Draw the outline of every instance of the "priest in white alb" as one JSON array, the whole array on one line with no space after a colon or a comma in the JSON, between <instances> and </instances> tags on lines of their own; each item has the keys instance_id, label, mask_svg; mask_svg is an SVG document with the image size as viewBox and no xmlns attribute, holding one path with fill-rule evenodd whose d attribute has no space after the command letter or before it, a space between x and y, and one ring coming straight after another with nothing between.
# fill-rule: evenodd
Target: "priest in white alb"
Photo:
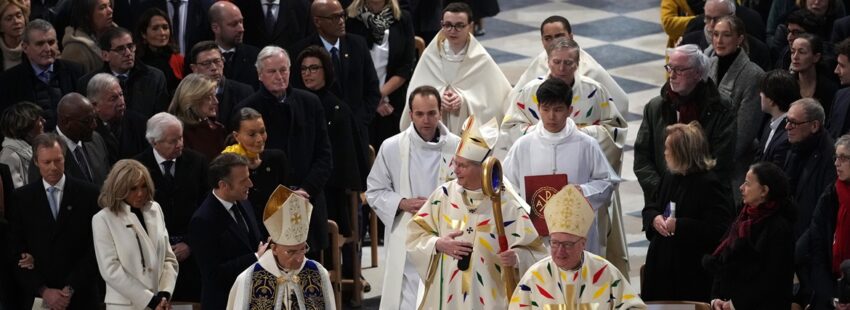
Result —
<instances>
[{"instance_id":1,"label":"priest in white alb","mask_svg":"<svg viewBox=\"0 0 850 310\"><path fill-rule=\"evenodd\" d=\"M270 249L260 256L258 262L251 265L238 276L230 291L227 310L265 309L290 310L336 309L334 293L327 270L317 262L306 258L305 254L310 250L306 242L308 233L311 214L313 208L309 201L284 186L279 185L268 200L263 215L263 223L270 235Z\"/></svg>"},{"instance_id":2,"label":"priest in white alb","mask_svg":"<svg viewBox=\"0 0 850 310\"><path fill-rule=\"evenodd\" d=\"M484 120L495 118L499 121L503 118L505 109L504 101L511 89L511 85L499 67L486 50L472 35L473 23L472 11L468 5L462 2L453 2L446 6L442 14L442 29L424 51L410 80L408 91L412 90L422 85L430 85L436 87L442 95L442 120L451 133L460 134L462 125L468 116L474 115L477 119ZM400 130L406 130L410 123L409 110L406 106L400 121Z\"/></svg>"},{"instance_id":3,"label":"priest in white alb","mask_svg":"<svg viewBox=\"0 0 850 310\"><path fill-rule=\"evenodd\" d=\"M592 224L595 213L577 186L569 185L550 198L545 207L545 216L550 234L551 255L536 263L521 277L511 299L508 310L532 309L647 309L636 291L630 285L627 278L613 265L603 258L584 250L587 241L586 234Z\"/></svg>"},{"instance_id":4,"label":"priest in white alb","mask_svg":"<svg viewBox=\"0 0 850 310\"><path fill-rule=\"evenodd\" d=\"M495 118L480 126L476 123L477 119L470 117L466 124L453 164L456 180L445 183L435 190L409 223L406 244L409 258L424 281L424 290L420 291L422 298L418 309L506 309L509 302L501 272L511 269L522 274L528 267L544 257L547 253L525 210L527 206L509 187L501 193L502 223L495 223L491 199L482 192L482 163L491 152L491 146L498 134ZM496 225L504 225L504 231L507 238L508 249L500 249Z\"/></svg>"},{"instance_id":5,"label":"priest in white alb","mask_svg":"<svg viewBox=\"0 0 850 310\"><path fill-rule=\"evenodd\" d=\"M441 122L441 94L432 86L420 86L412 91L409 101L410 115L413 122L406 130L384 141L376 157L367 181L366 199L385 226L385 252L383 256L386 260L380 304L380 309L415 309L420 282L420 277L412 263L408 260L405 245L405 239L407 235L407 224L413 216L427 202L426 198L439 186L455 177L449 165L461 138L449 132Z\"/></svg>"},{"instance_id":6,"label":"priest in white alb","mask_svg":"<svg viewBox=\"0 0 850 310\"><path fill-rule=\"evenodd\" d=\"M515 186L524 199L528 199L529 188L534 192L539 188L530 188L528 182L536 177L552 175L565 175L566 182L562 182L557 188L563 187L564 183L579 185L595 211L608 205L615 185L619 178L607 161L596 140L581 131L570 117L575 112L568 98L572 98L571 88L562 79L547 79L537 89L536 96L540 103L541 122L533 127L532 131L518 139L508 153L503 165L505 178ZM592 227L588 235L588 250L593 253L604 256L601 246L601 240L607 236L598 230L598 218L593 221ZM533 205L531 210L540 218L543 205Z\"/></svg>"}]
</instances>

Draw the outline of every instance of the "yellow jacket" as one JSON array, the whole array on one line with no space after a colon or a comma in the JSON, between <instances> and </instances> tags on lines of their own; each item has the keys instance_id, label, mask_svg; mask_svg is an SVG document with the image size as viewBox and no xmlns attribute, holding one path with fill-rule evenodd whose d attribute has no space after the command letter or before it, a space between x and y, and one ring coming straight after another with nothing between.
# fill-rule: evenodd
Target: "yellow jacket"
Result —
<instances>
[{"instance_id":1,"label":"yellow jacket","mask_svg":"<svg viewBox=\"0 0 850 310\"><path fill-rule=\"evenodd\" d=\"M661 5L660 14L662 27L668 35L667 47L674 47L675 43L683 34L689 22L696 16L689 6L686 0L661 0Z\"/></svg>"}]
</instances>

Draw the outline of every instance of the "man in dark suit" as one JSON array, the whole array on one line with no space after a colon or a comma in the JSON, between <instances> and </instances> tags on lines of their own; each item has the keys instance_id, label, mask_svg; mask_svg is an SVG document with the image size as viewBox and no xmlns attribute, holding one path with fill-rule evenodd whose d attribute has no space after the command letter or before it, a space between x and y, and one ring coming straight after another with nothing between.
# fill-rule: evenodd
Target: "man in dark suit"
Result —
<instances>
[{"instance_id":1,"label":"man in dark suit","mask_svg":"<svg viewBox=\"0 0 850 310\"><path fill-rule=\"evenodd\" d=\"M209 17L211 21L211 29L214 34L216 43L225 60L225 65L223 71L224 76L229 79L241 82L249 85L255 89L258 89L259 85L255 64L259 50L257 47L243 43L244 30L243 23L244 19L240 10L237 6L230 2L226 1L219 1L212 5L209 11Z\"/></svg>"},{"instance_id":2,"label":"man in dark suit","mask_svg":"<svg viewBox=\"0 0 850 310\"><path fill-rule=\"evenodd\" d=\"M216 95L218 102L217 120L226 126L231 127L231 118L237 111L234 110L239 103L253 93L251 86L226 78L223 74L222 70L225 65L224 60L218 46L212 41L201 41L192 48L190 56L187 60L190 64L192 72L202 74L218 82L216 91ZM257 74L254 68L250 68Z\"/></svg>"},{"instance_id":3,"label":"man in dark suit","mask_svg":"<svg viewBox=\"0 0 850 310\"><path fill-rule=\"evenodd\" d=\"M307 257L318 258L315 254L328 246L327 229L327 210L323 193L323 189L332 169L331 150L324 113L321 107L321 103L316 95L299 89L288 88L290 64L290 59L282 47L268 46L261 51L258 57L258 69L259 78L262 83L260 90L248 97L237 107L237 111L245 107L253 108L262 114L266 126L268 137L265 148L279 149L284 151L289 162L289 180L285 184L298 188L294 191L309 199L314 206L310 228L311 234L307 241L312 251Z\"/></svg>"},{"instance_id":4,"label":"man in dark suit","mask_svg":"<svg viewBox=\"0 0 850 310\"><path fill-rule=\"evenodd\" d=\"M799 91L799 86L797 80L791 74L784 70L775 70L767 72L760 84L761 98L761 110L769 116L769 120L764 126L759 141L757 152L756 161L767 161L772 162L781 168L784 164L789 150L791 146L788 140L788 136L785 127L787 123L786 116L791 103L801 98Z\"/></svg>"},{"instance_id":5,"label":"man in dark suit","mask_svg":"<svg viewBox=\"0 0 850 310\"><path fill-rule=\"evenodd\" d=\"M87 85L87 97L95 108L97 119L97 126L95 130L104 140L113 161L126 158L130 158L143 151L147 146L145 139L145 119L133 112L127 112L122 89L117 78L107 73L100 73L93 76Z\"/></svg>"},{"instance_id":6,"label":"man in dark suit","mask_svg":"<svg viewBox=\"0 0 850 310\"><path fill-rule=\"evenodd\" d=\"M11 253L17 258L16 283L26 295L22 297L23 309L30 309L35 297L41 298L46 306L52 309L95 309L102 300L98 298L97 283L99 278L92 241L91 218L99 209L97 205L98 189L87 182L65 175L64 170L64 143L56 134L42 134L33 140L33 159L43 178L22 187L15 191L10 211L10 241Z\"/></svg>"},{"instance_id":7,"label":"man in dark suit","mask_svg":"<svg viewBox=\"0 0 850 310\"><path fill-rule=\"evenodd\" d=\"M270 1L250 0L233 0L245 17L245 43L259 47L271 45L288 48L311 33L308 2L303 0L274 0Z\"/></svg>"},{"instance_id":8,"label":"man in dark suit","mask_svg":"<svg viewBox=\"0 0 850 310\"><path fill-rule=\"evenodd\" d=\"M370 51L362 37L345 32L345 18L346 14L339 2L335 0L318 0L313 2L311 9L312 20L317 29L316 33L298 43L292 51L294 56L309 45L323 46L331 56L334 63L334 71L335 79L329 89L339 98L348 104L357 119L364 150L368 149L369 135L369 125L376 113L376 109L381 98L377 75L371 58ZM301 89L305 89L300 72L301 64L296 62L292 66L291 74L294 86Z\"/></svg>"},{"instance_id":9,"label":"man in dark suit","mask_svg":"<svg viewBox=\"0 0 850 310\"><path fill-rule=\"evenodd\" d=\"M151 146L134 158L140 162L148 169L155 186L155 199L162 208L172 249L181 265L174 294L174 300L196 302L200 300L200 275L196 262L192 257L194 253L187 242L190 219L208 193L207 164L203 156L195 151L184 149L182 139L183 128L181 122L173 115L161 111L147 121L147 139Z\"/></svg>"},{"instance_id":10,"label":"man in dark suit","mask_svg":"<svg viewBox=\"0 0 850 310\"><path fill-rule=\"evenodd\" d=\"M116 27L109 30L99 37L98 43L102 51L102 57L106 63L100 70L92 72L79 79L78 84L78 89L84 89L94 75L100 73L111 73L118 79L124 94L126 104L128 109L138 114L146 119L159 112L165 111L170 101L170 96L167 89L165 76L162 71L147 65L135 58L135 44L129 31L123 28Z\"/></svg>"},{"instance_id":11,"label":"man in dark suit","mask_svg":"<svg viewBox=\"0 0 850 310\"><path fill-rule=\"evenodd\" d=\"M229 292L237 276L260 257L266 251L268 234L262 226L257 223L252 207L247 199L249 190L252 186L247 159L239 155L228 153L217 157L209 164L209 179L213 189L192 217L189 227L189 242L201 271L202 287L201 306L205 309L225 309Z\"/></svg>"},{"instance_id":12,"label":"man in dark suit","mask_svg":"<svg viewBox=\"0 0 850 310\"><path fill-rule=\"evenodd\" d=\"M94 108L87 98L77 93L69 93L60 100L58 107L58 124L55 131L65 146L65 172L73 177L99 186L103 184L113 162L110 158L108 149L104 140L98 133L94 132L97 126ZM30 165L30 180L40 179L39 170Z\"/></svg>"},{"instance_id":13,"label":"man in dark suit","mask_svg":"<svg viewBox=\"0 0 850 310\"><path fill-rule=\"evenodd\" d=\"M827 124L827 128L832 138L836 139L850 130L850 122L847 117L850 117L850 86L850 69L850 39L845 39L836 45L835 49L837 56L836 58L837 64L835 72L844 87L837 92L831 105L830 118Z\"/></svg>"},{"instance_id":14,"label":"man in dark suit","mask_svg":"<svg viewBox=\"0 0 850 310\"><path fill-rule=\"evenodd\" d=\"M28 101L36 103L45 111L45 131L52 131L56 125L56 113L57 105L62 96L71 92L77 91L76 82L83 74L83 68L78 64L62 60L56 58L58 51L56 32L51 24L43 20L35 20L28 23L22 38L22 48L25 56L20 64L5 71L0 76L0 110L4 109L20 101Z\"/></svg>"}]
</instances>

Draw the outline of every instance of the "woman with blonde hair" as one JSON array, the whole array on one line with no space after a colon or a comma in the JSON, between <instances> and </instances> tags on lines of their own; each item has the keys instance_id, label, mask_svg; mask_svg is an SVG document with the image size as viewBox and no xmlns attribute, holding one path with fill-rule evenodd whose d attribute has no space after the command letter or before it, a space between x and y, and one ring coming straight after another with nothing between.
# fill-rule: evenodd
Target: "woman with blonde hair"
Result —
<instances>
[{"instance_id":1,"label":"woman with blonde hair","mask_svg":"<svg viewBox=\"0 0 850 310\"><path fill-rule=\"evenodd\" d=\"M653 201L645 206L642 213L645 232L650 244L648 249L641 295L644 300L687 300L709 302L712 282L710 274L701 266L701 258L712 251L718 244L734 215L732 197L729 187L712 172L716 162L711 156L710 146L698 121L688 124L675 124L667 127L664 155L669 172L663 176Z\"/></svg>"},{"instance_id":2,"label":"woman with blonde hair","mask_svg":"<svg viewBox=\"0 0 850 310\"><path fill-rule=\"evenodd\" d=\"M218 100L216 96L217 83L204 75L194 73L185 77L179 84L167 112L182 120L184 126L183 135L185 147L195 150L204 155L208 161L218 155L224 149L227 132L224 126L216 120L218 108Z\"/></svg>"},{"instance_id":3,"label":"woman with blonde hair","mask_svg":"<svg viewBox=\"0 0 850 310\"><path fill-rule=\"evenodd\" d=\"M18 0L0 0L0 73L21 63L23 52L21 44L24 30L28 21L29 9L22 3Z\"/></svg>"},{"instance_id":4,"label":"woman with blonde hair","mask_svg":"<svg viewBox=\"0 0 850 310\"><path fill-rule=\"evenodd\" d=\"M170 297L174 289L178 272L178 262L169 242L169 236L165 226L162 210L157 202L153 201L154 193L154 185L148 170L140 162L130 159L124 159L116 163L108 175L98 198L98 204L102 209L92 219L95 252L100 273L107 286L105 299L106 309L170 309Z\"/></svg>"}]
</instances>

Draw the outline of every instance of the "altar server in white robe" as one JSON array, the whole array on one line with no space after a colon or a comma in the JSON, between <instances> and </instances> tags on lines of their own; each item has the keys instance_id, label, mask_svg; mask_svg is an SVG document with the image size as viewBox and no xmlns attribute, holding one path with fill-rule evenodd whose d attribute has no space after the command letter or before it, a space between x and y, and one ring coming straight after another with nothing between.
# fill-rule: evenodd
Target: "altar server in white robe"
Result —
<instances>
[{"instance_id":1,"label":"altar server in white robe","mask_svg":"<svg viewBox=\"0 0 850 310\"><path fill-rule=\"evenodd\" d=\"M550 235L551 255L534 264L520 279L511 299L508 310L531 309L646 309L646 306L628 280L617 268L605 259L584 250L586 243L586 233L590 229L595 213L583 195L581 189L573 185L568 185L550 198L545 207L545 216Z\"/></svg>"},{"instance_id":2,"label":"altar server in white robe","mask_svg":"<svg viewBox=\"0 0 850 310\"><path fill-rule=\"evenodd\" d=\"M574 112L568 98L572 98L571 88L561 79L548 79L539 86L536 96L540 103L541 121L531 132L523 136L516 142L508 153L503 166L505 178L515 186L524 199L526 191L525 176L532 176L558 174L566 174L569 184L579 185L595 211L608 205L615 184L620 179L608 163L596 140L579 130L569 115ZM588 235L588 250L595 254L605 256L601 251L601 238L606 237L597 229L599 219L595 219Z\"/></svg>"},{"instance_id":3,"label":"altar server in white robe","mask_svg":"<svg viewBox=\"0 0 850 310\"><path fill-rule=\"evenodd\" d=\"M384 141L377 155L367 180L366 200L385 225L385 257L386 261L380 305L380 309L415 309L420 278L413 264L408 261L405 246L405 238L407 234L407 223L426 201L427 197L440 185L454 178L453 170L449 166L461 138L449 132L441 122L440 94L433 86L420 86L412 91L408 104L412 123L406 130Z\"/></svg>"},{"instance_id":4,"label":"altar server in white robe","mask_svg":"<svg viewBox=\"0 0 850 310\"><path fill-rule=\"evenodd\" d=\"M442 120L450 132L459 135L464 121L473 114L477 119L484 121L494 118L498 121L502 120L505 109L504 102L511 89L511 85L496 63L481 44L470 34L473 28L471 8L463 2L453 2L444 9L442 15L442 29L424 51L415 69L410 81L408 92L422 85L430 85L436 87L442 95ZM405 107L400 119L400 130L408 129L410 123L409 108Z\"/></svg>"},{"instance_id":5,"label":"altar server in white robe","mask_svg":"<svg viewBox=\"0 0 850 310\"><path fill-rule=\"evenodd\" d=\"M310 247L306 244L311 214L313 207L307 199L279 184L268 200L263 215L263 223L270 235L270 250L265 252L258 260L239 275L231 289L228 301L227 310L270 309L279 310L336 309L334 293L328 272L321 264L305 257Z\"/></svg>"}]
</instances>

